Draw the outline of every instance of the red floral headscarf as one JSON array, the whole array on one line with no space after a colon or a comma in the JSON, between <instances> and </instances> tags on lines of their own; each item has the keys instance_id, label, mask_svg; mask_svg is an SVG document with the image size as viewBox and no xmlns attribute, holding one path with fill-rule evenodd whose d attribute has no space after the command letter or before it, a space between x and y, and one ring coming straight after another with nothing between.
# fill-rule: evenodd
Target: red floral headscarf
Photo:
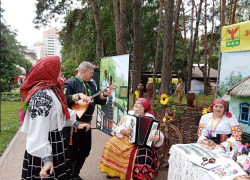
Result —
<instances>
[{"instance_id":1,"label":"red floral headscarf","mask_svg":"<svg viewBox=\"0 0 250 180\"><path fill-rule=\"evenodd\" d=\"M210 107L210 113L213 112L213 106L217 104L222 104L224 107L224 113L227 117L231 118L232 116L232 114L230 112L226 111L226 102L224 100L220 99L214 99L212 102L211 106Z\"/></svg>"},{"instance_id":2,"label":"red floral headscarf","mask_svg":"<svg viewBox=\"0 0 250 180\"><path fill-rule=\"evenodd\" d=\"M141 103L144 108L144 110L155 117L155 115L154 114L150 103L149 100L148 100L145 98L140 98L136 100Z\"/></svg>"},{"instance_id":3,"label":"red floral headscarf","mask_svg":"<svg viewBox=\"0 0 250 180\"><path fill-rule=\"evenodd\" d=\"M41 89L51 89L56 95L60 101L62 105L63 109L63 113L66 118L70 120L70 116L67 107L67 102L62 89L57 81L58 76L61 70L61 65L60 58L57 56L49 56L43 58L39 60L34 64L30 70L28 75L25 79L25 80L20 89L20 93L21 101L23 105L23 106L23 119L25 114L27 107L28 102L33 94L37 91ZM23 123L22 118L22 113L21 116L21 120Z\"/></svg>"}]
</instances>

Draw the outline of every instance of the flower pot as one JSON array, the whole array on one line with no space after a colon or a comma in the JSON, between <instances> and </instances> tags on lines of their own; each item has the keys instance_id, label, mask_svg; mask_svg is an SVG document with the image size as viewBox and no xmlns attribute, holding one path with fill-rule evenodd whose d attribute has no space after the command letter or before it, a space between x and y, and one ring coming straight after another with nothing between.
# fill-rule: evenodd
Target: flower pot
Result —
<instances>
[{"instance_id":1,"label":"flower pot","mask_svg":"<svg viewBox=\"0 0 250 180\"><path fill-rule=\"evenodd\" d=\"M147 92L148 90L148 95L151 96L152 96L153 84L152 82L147 82L146 86Z\"/></svg>"}]
</instances>

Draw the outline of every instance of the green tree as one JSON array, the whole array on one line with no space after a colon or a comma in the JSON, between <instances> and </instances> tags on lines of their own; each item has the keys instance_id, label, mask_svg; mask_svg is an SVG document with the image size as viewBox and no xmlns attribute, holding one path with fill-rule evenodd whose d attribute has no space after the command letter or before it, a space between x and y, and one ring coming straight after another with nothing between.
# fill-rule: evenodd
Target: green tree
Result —
<instances>
[{"instance_id":1,"label":"green tree","mask_svg":"<svg viewBox=\"0 0 250 180\"><path fill-rule=\"evenodd\" d=\"M2 16L1 21L1 62L0 66L1 72L1 92L4 91L8 91L12 90L14 86L13 87L14 83L13 82L15 78L19 76L21 73L20 69L16 67L16 65L20 65L20 66L24 67L25 63L28 67L32 67L30 65L24 57L20 49L20 43L16 40L17 32L18 31L13 31L6 23ZM1 13L5 11L1 9Z\"/></svg>"},{"instance_id":2,"label":"green tree","mask_svg":"<svg viewBox=\"0 0 250 180\"><path fill-rule=\"evenodd\" d=\"M219 93L222 97L226 92L226 91L234 85L238 83L239 82L244 79L242 76L242 74L240 72L236 73L233 71L225 78L225 80L220 83L219 89Z\"/></svg>"},{"instance_id":3,"label":"green tree","mask_svg":"<svg viewBox=\"0 0 250 180\"><path fill-rule=\"evenodd\" d=\"M62 68L62 72L66 79L68 79L75 75L75 70L78 66L78 65L74 59L68 59L63 63Z\"/></svg>"}]
</instances>

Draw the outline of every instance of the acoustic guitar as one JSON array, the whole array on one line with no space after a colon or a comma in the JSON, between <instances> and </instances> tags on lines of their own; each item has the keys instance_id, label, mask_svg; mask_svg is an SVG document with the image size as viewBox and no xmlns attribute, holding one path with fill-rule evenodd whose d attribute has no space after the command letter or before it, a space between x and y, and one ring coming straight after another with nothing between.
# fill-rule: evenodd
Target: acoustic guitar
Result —
<instances>
[{"instance_id":1,"label":"acoustic guitar","mask_svg":"<svg viewBox=\"0 0 250 180\"><path fill-rule=\"evenodd\" d=\"M79 118L81 118L83 114L87 111L88 107L91 102L87 103L85 102L80 103L82 104L77 104L75 103L71 106L72 108L76 113ZM91 96L91 100L92 99L97 96L106 91L106 89L102 91L95 94ZM118 87L115 85L113 85L110 87L107 88L115 89Z\"/></svg>"}]
</instances>

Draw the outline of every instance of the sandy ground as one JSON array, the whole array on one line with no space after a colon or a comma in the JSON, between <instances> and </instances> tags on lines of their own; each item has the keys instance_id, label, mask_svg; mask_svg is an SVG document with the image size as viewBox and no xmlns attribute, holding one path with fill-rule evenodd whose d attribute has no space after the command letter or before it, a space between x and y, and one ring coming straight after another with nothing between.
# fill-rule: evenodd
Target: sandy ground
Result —
<instances>
[{"instance_id":1,"label":"sandy ground","mask_svg":"<svg viewBox=\"0 0 250 180\"><path fill-rule=\"evenodd\" d=\"M0 180L17 180L21 179L22 166L25 149L26 137L26 133L20 133L17 138L13 145L9 147L10 149L8 153L4 159L2 157L2 163L0 166ZM99 165L102 153L104 147L106 142L111 136L105 133L98 129L93 129L92 132L92 149L90 155L87 159L80 173L80 176L85 180L106 180L106 174L101 173L100 168L99 170ZM167 178L167 169L163 169L165 170L159 171L159 175L154 179L156 180L166 180ZM92 121L92 127L95 127L95 121ZM112 178L112 180L117 180L120 178Z\"/></svg>"}]
</instances>

